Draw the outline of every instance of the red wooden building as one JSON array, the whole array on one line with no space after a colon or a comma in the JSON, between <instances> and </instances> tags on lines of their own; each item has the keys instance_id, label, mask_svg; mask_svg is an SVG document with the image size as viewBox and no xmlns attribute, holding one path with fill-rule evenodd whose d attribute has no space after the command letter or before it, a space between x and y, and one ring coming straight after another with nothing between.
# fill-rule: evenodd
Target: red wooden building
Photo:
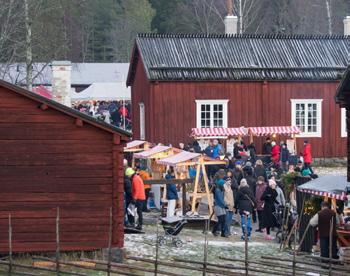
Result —
<instances>
[{"instance_id":1,"label":"red wooden building","mask_svg":"<svg viewBox=\"0 0 350 276\"><path fill-rule=\"evenodd\" d=\"M113 232L112 247L123 247L123 148L130 135L126 132L31 92L0 80L0 175L1 183L0 206L0 252L9 252L8 236L9 214L12 218L13 252L54 251L56 247L56 208L60 209L60 250L90 250L108 247L109 221L109 211L111 206L113 211Z\"/></svg>"},{"instance_id":2,"label":"red wooden building","mask_svg":"<svg viewBox=\"0 0 350 276\"><path fill-rule=\"evenodd\" d=\"M220 127L236 127L283 126L292 125L299 126L302 132L297 140L299 150L306 138L313 145L313 156L318 157L346 157L346 137L344 112L335 104L333 98L335 90L347 65L350 52L350 38L345 36L295 36L273 35L168 35L144 34L137 37L133 51L127 83L132 89L133 139L145 139L150 142L177 143L190 141L191 128ZM255 140L259 151L263 138Z\"/></svg>"}]
</instances>

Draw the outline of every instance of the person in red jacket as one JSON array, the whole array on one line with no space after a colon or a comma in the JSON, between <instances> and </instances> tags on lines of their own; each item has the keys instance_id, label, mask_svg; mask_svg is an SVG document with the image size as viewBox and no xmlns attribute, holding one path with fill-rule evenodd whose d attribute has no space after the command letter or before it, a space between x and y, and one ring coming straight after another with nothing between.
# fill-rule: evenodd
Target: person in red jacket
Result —
<instances>
[{"instance_id":1,"label":"person in red jacket","mask_svg":"<svg viewBox=\"0 0 350 276\"><path fill-rule=\"evenodd\" d=\"M304 167L307 168L313 173L311 166L312 161L311 148L311 143L310 145L306 139L304 142L303 155L304 163Z\"/></svg>"},{"instance_id":2,"label":"person in red jacket","mask_svg":"<svg viewBox=\"0 0 350 276\"><path fill-rule=\"evenodd\" d=\"M277 145L275 141L272 141L271 146L272 144L271 157L271 158L274 164L279 164L280 149L278 143Z\"/></svg>"},{"instance_id":3,"label":"person in red jacket","mask_svg":"<svg viewBox=\"0 0 350 276\"><path fill-rule=\"evenodd\" d=\"M135 201L135 207L137 208L138 220L138 224L136 227L137 229L142 230L143 220L143 214L142 214L145 198L146 200L144 185L142 178L131 168L127 168L125 172L125 175L130 178L132 185L132 199L134 203Z\"/></svg>"}]
</instances>

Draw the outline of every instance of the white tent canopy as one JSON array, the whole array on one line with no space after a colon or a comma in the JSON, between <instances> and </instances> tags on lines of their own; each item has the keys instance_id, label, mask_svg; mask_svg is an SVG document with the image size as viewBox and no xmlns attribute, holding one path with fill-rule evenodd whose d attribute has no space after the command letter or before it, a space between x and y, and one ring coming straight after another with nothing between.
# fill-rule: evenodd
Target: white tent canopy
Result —
<instances>
[{"instance_id":1,"label":"white tent canopy","mask_svg":"<svg viewBox=\"0 0 350 276\"><path fill-rule=\"evenodd\" d=\"M95 83L91 84L88 88L80 92L81 93L73 92L71 94L71 101L86 101L90 100L103 101L126 100L130 100L131 98L130 87L126 87L125 82L110 82L106 83Z\"/></svg>"}]
</instances>

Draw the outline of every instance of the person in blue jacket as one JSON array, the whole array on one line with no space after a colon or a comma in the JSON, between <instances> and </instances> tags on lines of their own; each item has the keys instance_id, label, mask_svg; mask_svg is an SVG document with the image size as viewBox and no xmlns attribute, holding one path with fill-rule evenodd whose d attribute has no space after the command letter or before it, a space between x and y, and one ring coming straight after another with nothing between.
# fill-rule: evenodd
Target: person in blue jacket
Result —
<instances>
[{"instance_id":1,"label":"person in blue jacket","mask_svg":"<svg viewBox=\"0 0 350 276\"><path fill-rule=\"evenodd\" d=\"M166 188L166 197L168 201L167 214L167 218L172 217L176 214L175 213L176 201L178 200L178 196L176 184L168 184ZM175 179L175 174L173 168L170 168L167 173L165 177L167 180L171 179Z\"/></svg>"},{"instance_id":2,"label":"person in blue jacket","mask_svg":"<svg viewBox=\"0 0 350 276\"><path fill-rule=\"evenodd\" d=\"M214 236L218 236L221 231L221 236L225 238L225 226L226 208L227 210L226 205L224 199L224 186L225 182L224 179L220 178L221 179L217 179L215 183L215 187L213 191L214 193L214 212L217 217L218 221L217 222L212 230L212 232Z\"/></svg>"}]
</instances>

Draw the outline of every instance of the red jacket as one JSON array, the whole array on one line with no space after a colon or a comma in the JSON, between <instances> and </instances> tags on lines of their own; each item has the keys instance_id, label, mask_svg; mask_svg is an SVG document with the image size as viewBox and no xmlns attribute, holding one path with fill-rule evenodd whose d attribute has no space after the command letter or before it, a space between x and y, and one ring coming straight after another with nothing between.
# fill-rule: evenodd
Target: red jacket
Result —
<instances>
[{"instance_id":1,"label":"red jacket","mask_svg":"<svg viewBox=\"0 0 350 276\"><path fill-rule=\"evenodd\" d=\"M279 161L280 148L279 145L276 144L276 145L272 147L271 156L272 159L274 163L278 163Z\"/></svg>"},{"instance_id":2,"label":"red jacket","mask_svg":"<svg viewBox=\"0 0 350 276\"><path fill-rule=\"evenodd\" d=\"M303 155L304 163L310 163L312 162L311 149L311 144L308 144L304 145Z\"/></svg>"},{"instance_id":3,"label":"red jacket","mask_svg":"<svg viewBox=\"0 0 350 276\"><path fill-rule=\"evenodd\" d=\"M132 178L132 196L133 200L145 200L146 198L145 194L144 185L142 178L139 175L135 174Z\"/></svg>"}]
</instances>

